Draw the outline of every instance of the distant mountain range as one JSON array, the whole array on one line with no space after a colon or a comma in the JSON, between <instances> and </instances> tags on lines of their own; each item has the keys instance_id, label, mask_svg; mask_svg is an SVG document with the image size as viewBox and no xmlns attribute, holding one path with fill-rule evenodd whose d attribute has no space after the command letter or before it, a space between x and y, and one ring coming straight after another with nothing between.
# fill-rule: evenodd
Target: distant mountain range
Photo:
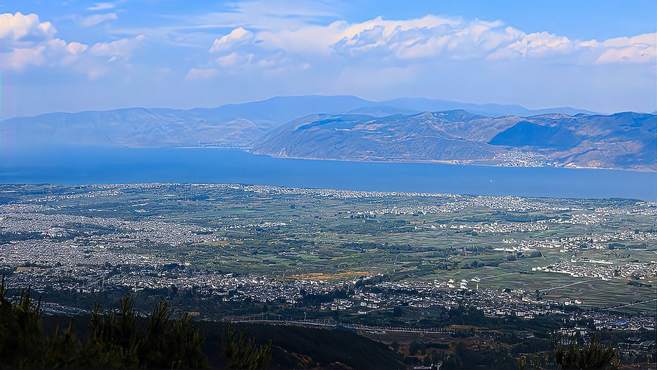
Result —
<instances>
[{"instance_id":1,"label":"distant mountain range","mask_svg":"<svg viewBox=\"0 0 657 370\"><path fill-rule=\"evenodd\" d=\"M357 160L405 161L437 161L515 166L574 166L657 170L657 116L652 114L630 113L603 115L568 107L534 110L515 105L471 104L420 98L406 98L375 102L352 96L288 96L247 103L193 109L135 108L74 113L53 113L32 117L13 118L0 122L0 136L4 138L3 145L22 149L49 146L157 147L213 146L245 148L257 153L285 157Z\"/></svg>"}]
</instances>

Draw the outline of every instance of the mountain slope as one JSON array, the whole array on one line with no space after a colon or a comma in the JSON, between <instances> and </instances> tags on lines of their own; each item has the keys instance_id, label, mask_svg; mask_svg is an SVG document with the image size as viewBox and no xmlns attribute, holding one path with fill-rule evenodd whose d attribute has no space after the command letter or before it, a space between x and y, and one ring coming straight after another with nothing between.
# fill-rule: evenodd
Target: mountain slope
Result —
<instances>
[{"instance_id":1,"label":"mountain slope","mask_svg":"<svg viewBox=\"0 0 657 370\"><path fill-rule=\"evenodd\" d=\"M284 156L318 158L371 160L427 160L456 158L483 159L494 155L496 150L490 145L476 143L453 136L434 126L434 120L428 116L432 113L406 116L396 115L380 118L364 115L314 116L295 121L271 133L256 148L256 152Z\"/></svg>"},{"instance_id":2,"label":"mountain slope","mask_svg":"<svg viewBox=\"0 0 657 370\"><path fill-rule=\"evenodd\" d=\"M8 140L10 144L19 147L50 146L100 146L141 147L198 146L215 146L248 147L268 130L299 116L320 112L335 114L366 106L370 103L357 97L345 96L303 96L299 97L279 97L257 102L228 105L216 108L198 108L189 110L132 108L107 111L93 111L74 113L52 113L31 117L24 117L9 119L0 123L0 135Z\"/></svg>"},{"instance_id":3,"label":"mountain slope","mask_svg":"<svg viewBox=\"0 0 657 370\"><path fill-rule=\"evenodd\" d=\"M458 110L452 111L378 117L367 115L317 115L305 117L273 130L254 145L254 152L283 157L365 160L447 161L461 163L536 166L545 165L643 169L657 170L657 116L648 114L622 113L607 116L580 114L575 115L547 114L527 117L511 116L493 118Z\"/></svg>"},{"instance_id":4,"label":"mountain slope","mask_svg":"<svg viewBox=\"0 0 657 370\"><path fill-rule=\"evenodd\" d=\"M500 145L512 147L519 147L552 148L567 149L578 145L581 141L573 131L567 128L560 126L549 126L537 124L526 121L520 121L513 126L497 135L488 143L494 145Z\"/></svg>"},{"instance_id":5,"label":"mountain slope","mask_svg":"<svg viewBox=\"0 0 657 370\"><path fill-rule=\"evenodd\" d=\"M545 151L555 160L566 165L576 166L649 169L657 169L657 115L629 112L623 112L610 115L577 115L554 120L548 118L544 124L549 125L558 125L572 130L581 140L577 145L570 148L561 148L554 146Z\"/></svg>"}]
</instances>

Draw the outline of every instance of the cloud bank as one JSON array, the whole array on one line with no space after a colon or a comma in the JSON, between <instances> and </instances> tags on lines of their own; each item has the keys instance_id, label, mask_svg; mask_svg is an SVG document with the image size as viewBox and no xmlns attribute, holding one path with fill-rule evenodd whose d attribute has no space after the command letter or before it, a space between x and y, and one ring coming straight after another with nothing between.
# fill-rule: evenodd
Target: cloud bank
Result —
<instances>
[{"instance_id":1,"label":"cloud bank","mask_svg":"<svg viewBox=\"0 0 657 370\"><path fill-rule=\"evenodd\" d=\"M103 70L102 64L106 62L113 62L118 60L127 61L144 39L143 35L106 42L100 42L89 45L80 42L64 40L56 37L57 31L51 22L41 21L38 15L17 12L0 14L0 70L17 72L21 72L30 67L70 67L90 76L96 76ZM101 20L93 20L89 25L94 25L116 17L107 18L107 14L103 14Z\"/></svg>"},{"instance_id":2,"label":"cloud bank","mask_svg":"<svg viewBox=\"0 0 657 370\"><path fill-rule=\"evenodd\" d=\"M373 62L377 65L408 65L417 62L427 62L443 60L477 60L490 61L527 59L564 62L576 64L653 63L657 60L657 33L653 33L605 40L577 40L547 32L527 33L498 21L472 20L428 15L424 17L404 20L389 20L379 17L359 23L336 21L326 25L303 24L294 29L260 28L249 29L240 26L216 38L209 49L212 54L219 55L215 60L219 67L243 67L245 62L254 66L254 61L271 61L260 65L267 67L277 65L281 62L289 62L291 67L301 64L322 63L328 58L356 62Z\"/></svg>"}]
</instances>

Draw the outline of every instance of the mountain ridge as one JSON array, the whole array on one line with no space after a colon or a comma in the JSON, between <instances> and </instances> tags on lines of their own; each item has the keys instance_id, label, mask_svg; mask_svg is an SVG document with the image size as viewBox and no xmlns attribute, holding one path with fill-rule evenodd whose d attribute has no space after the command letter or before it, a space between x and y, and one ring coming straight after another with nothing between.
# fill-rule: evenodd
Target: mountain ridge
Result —
<instances>
[{"instance_id":1,"label":"mountain ridge","mask_svg":"<svg viewBox=\"0 0 657 370\"><path fill-rule=\"evenodd\" d=\"M487 117L460 110L440 112L428 112L411 115L394 115L383 117L346 115L334 116L308 117L307 122L295 121L271 131L255 144L252 152L281 157L351 160L398 161L430 161L456 163L513 166L549 166L572 167L615 168L657 171L657 115L630 112L608 115L578 115L551 114L526 117L515 116Z\"/></svg>"},{"instance_id":2,"label":"mountain ridge","mask_svg":"<svg viewBox=\"0 0 657 370\"><path fill-rule=\"evenodd\" d=\"M308 107L308 100L315 100L315 105L322 101L333 100L332 105L335 109L330 109L313 107L315 112L322 113L347 113L349 108L339 108L340 99L345 106L352 104L356 109L367 108L387 108L393 110L407 111L407 113L429 111L444 111L461 109L476 113L488 111L482 115L495 115L495 112L500 112L499 115L535 115L547 113L561 113L574 114L578 113L595 114L595 112L583 109L570 107L558 107L531 109L517 104L477 103L471 103L447 100L418 97L407 97L378 101L365 99L352 95L288 95L286 96L276 96L265 99L235 103L230 103L212 107L172 108L162 107L147 107L139 106L108 109L94 109L78 111L58 111L29 115L24 115L0 119L0 122L16 119L33 118L56 114L73 114L98 113L135 110L196 112L197 113L222 111L233 112L238 116L241 110L251 109L261 106L271 111L271 105L283 104L287 101L295 105ZM450 106L450 108L440 108L441 105ZM292 114L294 119L302 115Z\"/></svg>"},{"instance_id":3,"label":"mountain ridge","mask_svg":"<svg viewBox=\"0 0 657 370\"><path fill-rule=\"evenodd\" d=\"M511 105L470 105L475 111L461 108L435 111L423 111L417 109L461 103L421 98L411 98L374 102L348 95L334 96L311 95L278 97L252 102L209 108L176 109L170 108L123 108L115 110L71 113L48 113L33 117L19 117L0 121L0 132L4 147L21 149L76 146L99 147L232 147L275 156L303 158L400 161L435 161L517 166L558 166L641 169L656 170L654 149L650 140L656 136L655 115L632 112L622 112L606 115L571 109L533 110ZM492 115L502 109L512 111L521 108L532 114ZM489 114L478 110L486 106Z\"/></svg>"}]
</instances>

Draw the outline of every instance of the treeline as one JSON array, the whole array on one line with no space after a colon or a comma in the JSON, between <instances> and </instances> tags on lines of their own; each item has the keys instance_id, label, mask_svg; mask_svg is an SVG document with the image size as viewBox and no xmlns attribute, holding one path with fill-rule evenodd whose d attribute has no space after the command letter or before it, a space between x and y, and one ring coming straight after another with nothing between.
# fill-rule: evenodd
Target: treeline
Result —
<instances>
[{"instance_id":1,"label":"treeline","mask_svg":"<svg viewBox=\"0 0 657 370\"><path fill-rule=\"evenodd\" d=\"M81 330L78 317L76 323L71 319L65 328L58 327L48 333L44 328L40 302L34 302L28 290L23 290L17 300L11 301L6 297L4 278L0 287L0 369L89 369L93 368L114 369L209 369L208 357L204 350L204 339L188 315L174 317L167 302L159 302L148 316L142 317L137 314L131 297L123 298L117 310L105 311L97 306L87 319L86 328ZM271 344L258 345L244 334L229 327L225 332L216 351L222 353L222 367L230 369L263 369L268 366L271 356Z\"/></svg>"}]
</instances>

